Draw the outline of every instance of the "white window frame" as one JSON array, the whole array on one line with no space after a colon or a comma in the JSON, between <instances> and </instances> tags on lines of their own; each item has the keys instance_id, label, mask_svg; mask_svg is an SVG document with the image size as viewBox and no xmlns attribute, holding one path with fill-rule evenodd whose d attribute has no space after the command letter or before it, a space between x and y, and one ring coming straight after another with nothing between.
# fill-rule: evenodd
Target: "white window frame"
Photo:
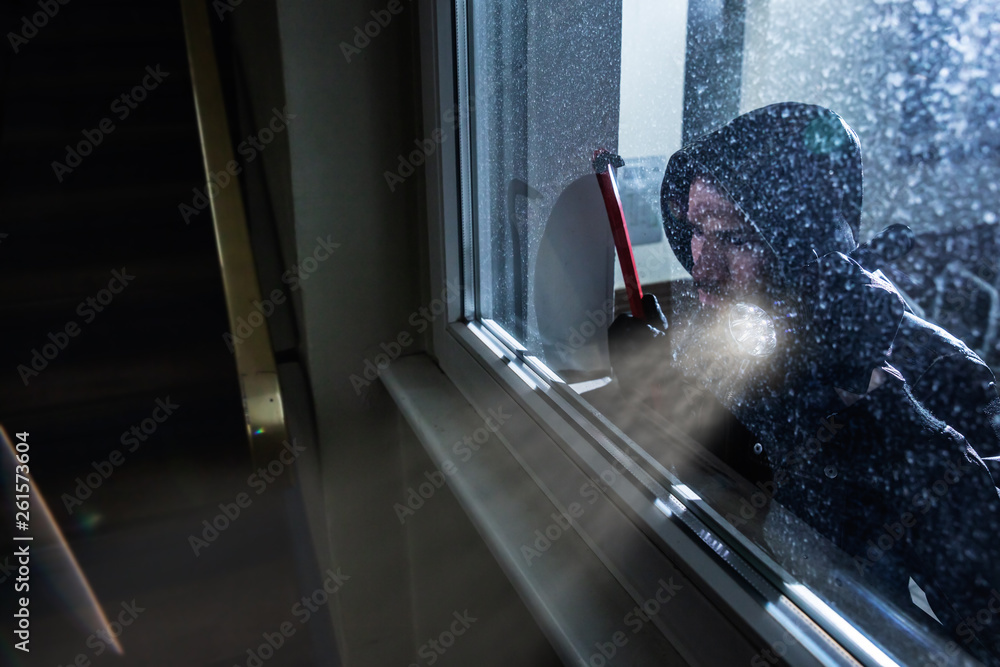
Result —
<instances>
[{"instance_id":1,"label":"white window frame","mask_svg":"<svg viewBox=\"0 0 1000 667\"><path fill-rule=\"evenodd\" d=\"M443 131L444 139L426 163L430 294L443 294L448 285L462 284L463 298L448 301L446 314L433 322L431 353L444 376L429 362L396 363L382 374L387 386L434 460L445 458L444 441L457 428L456 405L483 418L500 406L514 417L496 434L517 466L469 467L465 482L448 482L565 664L593 665L597 644L609 641L633 607L655 597L665 578L684 583L676 602L671 601L619 650L640 664L769 664L769 655L795 665L883 665L896 663L808 590L781 573L764 576L754 567L755 549L681 483L666 487L656 480L672 479L667 471L533 359L524 357L517 344L498 328L464 319L474 308L478 288L471 264L469 179L459 175L469 173L468 98L465 56L465 2L436 1L419 4L424 136ZM603 490L595 504L572 522L573 532L545 555L544 566L526 565L518 548L535 529L545 528L552 511L567 513L580 488L591 482ZM519 487L522 496L500 507L489 493ZM578 584L568 586L561 573L576 571ZM619 474L606 475L615 460ZM449 121L456 107L458 122Z\"/></svg>"}]
</instances>

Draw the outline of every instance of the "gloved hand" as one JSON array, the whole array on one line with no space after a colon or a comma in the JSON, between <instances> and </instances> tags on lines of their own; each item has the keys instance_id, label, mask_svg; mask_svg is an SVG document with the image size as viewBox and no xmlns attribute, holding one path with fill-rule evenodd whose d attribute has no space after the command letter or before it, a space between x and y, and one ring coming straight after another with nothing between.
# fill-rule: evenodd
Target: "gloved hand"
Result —
<instances>
[{"instance_id":1,"label":"gloved hand","mask_svg":"<svg viewBox=\"0 0 1000 667\"><path fill-rule=\"evenodd\" d=\"M862 268L857 262L840 253L830 253L803 268L797 296L796 353L800 371L822 382L859 394L866 393L872 370L884 361L905 311L904 302L892 285Z\"/></svg>"},{"instance_id":2,"label":"gloved hand","mask_svg":"<svg viewBox=\"0 0 1000 667\"><path fill-rule=\"evenodd\" d=\"M668 323L654 295L648 293L643 296L642 303L645 318L643 322L628 314L619 315L608 329L609 352L612 368L618 378L627 384L631 384L630 379L640 372L643 366L650 362L648 355L660 356L667 353L664 345L657 344L665 342Z\"/></svg>"}]
</instances>

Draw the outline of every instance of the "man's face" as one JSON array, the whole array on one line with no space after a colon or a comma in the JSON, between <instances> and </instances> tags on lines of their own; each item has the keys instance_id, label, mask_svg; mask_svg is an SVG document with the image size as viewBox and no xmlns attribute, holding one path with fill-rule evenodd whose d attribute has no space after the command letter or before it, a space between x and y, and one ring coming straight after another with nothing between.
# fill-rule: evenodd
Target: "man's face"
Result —
<instances>
[{"instance_id":1,"label":"man's face","mask_svg":"<svg viewBox=\"0 0 1000 667\"><path fill-rule=\"evenodd\" d=\"M693 232L691 246L693 261L692 276L702 306L719 307L743 300L756 301L752 297L765 293L769 280L769 251L760 235L747 223L733 202L713 185L697 176L692 182L688 202L688 220Z\"/></svg>"}]
</instances>

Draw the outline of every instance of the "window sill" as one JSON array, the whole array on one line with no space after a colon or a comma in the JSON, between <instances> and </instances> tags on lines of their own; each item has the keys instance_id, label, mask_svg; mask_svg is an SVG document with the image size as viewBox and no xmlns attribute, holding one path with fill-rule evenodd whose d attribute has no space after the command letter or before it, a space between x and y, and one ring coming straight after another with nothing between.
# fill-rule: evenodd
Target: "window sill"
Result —
<instances>
[{"instance_id":1,"label":"window sill","mask_svg":"<svg viewBox=\"0 0 1000 667\"><path fill-rule=\"evenodd\" d=\"M602 646L624 664L750 664L768 648L780 645L789 664L856 664L815 625L802 618L780 620L773 610L789 604L782 596L759 590L742 580L681 522L658 508L621 473L612 485L583 469L601 470L601 460L585 462L566 449L565 439L583 439L575 426L561 419L465 325L452 325L442 365L452 368L453 381L426 355L398 359L382 375L383 382L439 470L450 471L445 480L565 664L589 664ZM503 415L503 422L475 452L457 445L492 423L491 415ZM506 374L509 387L524 386L526 396L513 396L499 383L496 374ZM827 646L820 658L804 646ZM642 604L657 612L647 616L636 610ZM481 347L477 364L468 348ZM654 531L652 537L638 527L644 523ZM790 630L802 640L788 642ZM604 460L602 473L615 470ZM469 357L456 365L455 354Z\"/></svg>"}]
</instances>

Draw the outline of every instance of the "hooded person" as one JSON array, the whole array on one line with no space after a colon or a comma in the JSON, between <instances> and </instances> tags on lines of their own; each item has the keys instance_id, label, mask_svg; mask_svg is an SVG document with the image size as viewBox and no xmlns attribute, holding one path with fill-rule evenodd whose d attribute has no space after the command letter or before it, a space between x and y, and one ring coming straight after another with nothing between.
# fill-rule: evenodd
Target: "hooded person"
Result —
<instances>
[{"instance_id":1,"label":"hooded person","mask_svg":"<svg viewBox=\"0 0 1000 667\"><path fill-rule=\"evenodd\" d=\"M703 390L702 401L720 405L739 422L740 428L700 428L701 442L748 479L773 481L773 498L853 558L859 575L903 609L913 604L909 579L919 586L946 631L983 660L1000 657L1000 618L971 627L967 621L989 605L994 587L1000 587L1000 553L994 537L1000 528L1000 499L989 471L967 437L990 438L989 411L998 405L988 368L955 339L911 314L890 282L856 263L862 203L862 164L858 137L840 116L819 106L786 102L751 111L678 151L669 160L661 191L665 230L678 261L691 273L699 305L682 313L675 308L669 326L653 296L645 298L646 323L620 316L610 330L612 363L625 392L648 393L651 380L693 383ZM948 385L973 404L961 407L975 416L953 420ZM888 549L869 550L888 526L896 526ZM665 363L671 372L651 372L653 358ZM769 542L780 546L782 534L764 530ZM821 424L834 424L826 438L815 436ZM680 401L667 401L671 419Z\"/></svg>"},{"instance_id":2,"label":"hooded person","mask_svg":"<svg viewBox=\"0 0 1000 667\"><path fill-rule=\"evenodd\" d=\"M695 278L696 286L706 281L693 260L692 247L696 229L687 216L692 183L698 181L713 185L732 203L759 238L774 274L765 278L771 297L791 288L797 295L805 329L811 326L824 368L815 371L863 395L873 369L886 359L902 374L915 397L934 415L962 433L989 463L1000 460L1000 399L991 370L973 351L946 331L915 316L881 274L864 272L851 256L865 256L858 245L863 193L863 175L860 145L856 134L839 115L820 106L784 102L752 111L673 154L660 189L665 233L678 260ZM867 282L863 305L846 290ZM705 288L718 291L721 287L709 277ZM760 294L759 283L752 286L751 298Z\"/></svg>"}]
</instances>

